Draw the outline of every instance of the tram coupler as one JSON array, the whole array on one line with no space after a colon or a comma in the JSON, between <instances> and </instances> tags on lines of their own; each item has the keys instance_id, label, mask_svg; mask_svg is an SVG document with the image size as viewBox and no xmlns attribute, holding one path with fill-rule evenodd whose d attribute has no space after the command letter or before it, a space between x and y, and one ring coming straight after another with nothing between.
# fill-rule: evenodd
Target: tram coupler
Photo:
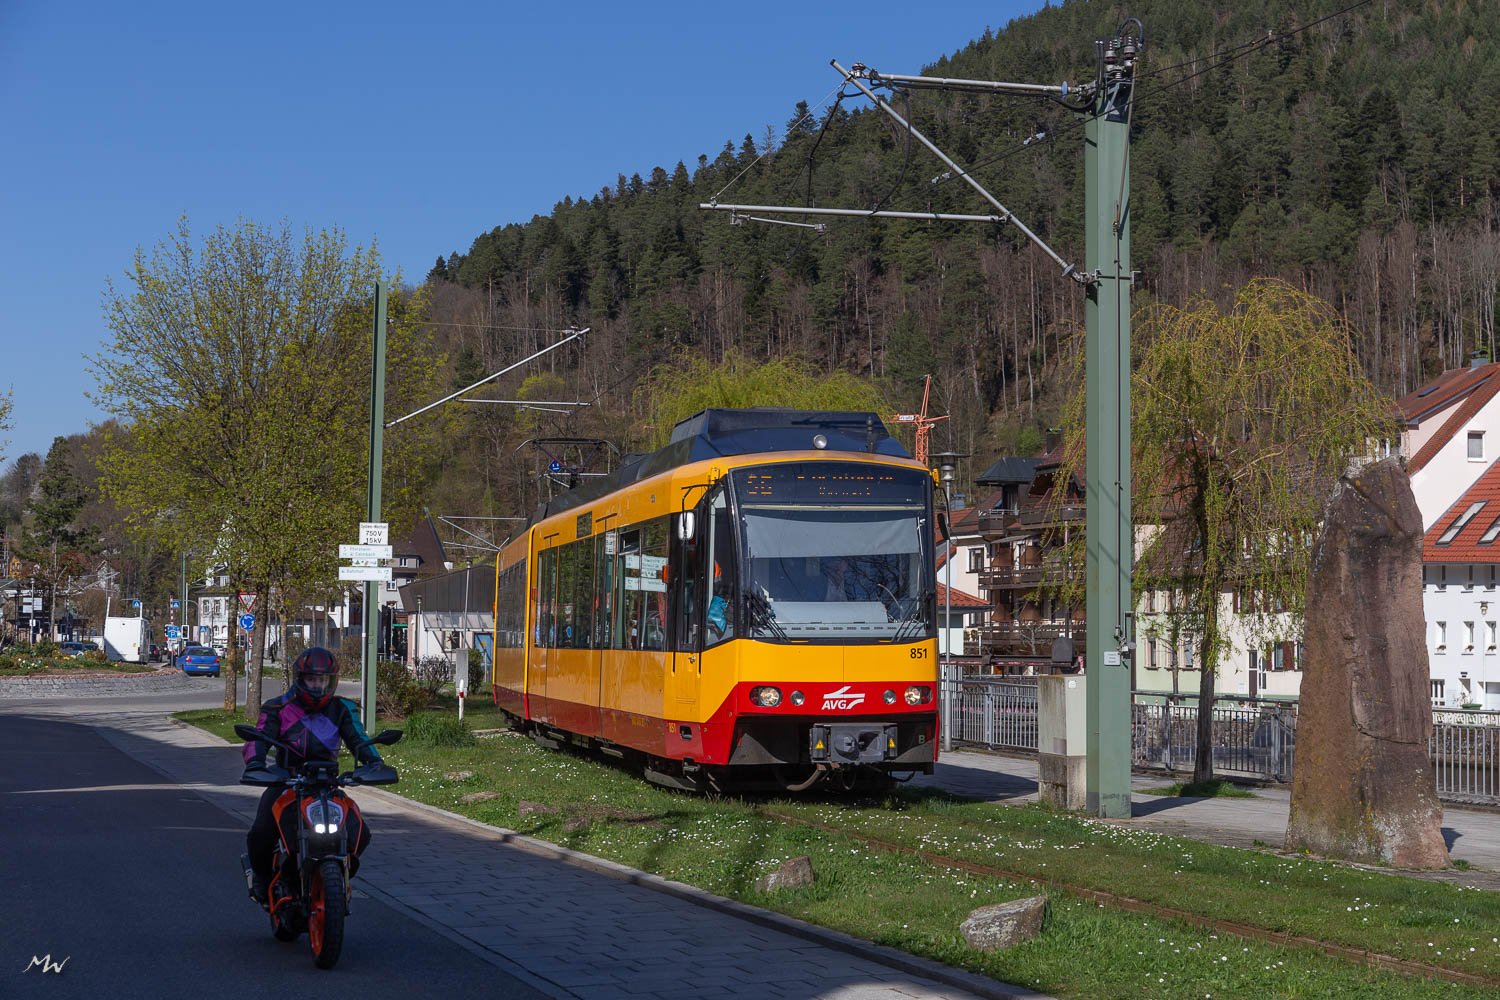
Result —
<instances>
[{"instance_id":1,"label":"tram coupler","mask_svg":"<svg viewBox=\"0 0 1500 1000\"><path fill-rule=\"evenodd\" d=\"M809 748L810 758L814 763L859 764L871 764L884 762L898 756L897 726L877 723L823 723L810 726Z\"/></svg>"}]
</instances>

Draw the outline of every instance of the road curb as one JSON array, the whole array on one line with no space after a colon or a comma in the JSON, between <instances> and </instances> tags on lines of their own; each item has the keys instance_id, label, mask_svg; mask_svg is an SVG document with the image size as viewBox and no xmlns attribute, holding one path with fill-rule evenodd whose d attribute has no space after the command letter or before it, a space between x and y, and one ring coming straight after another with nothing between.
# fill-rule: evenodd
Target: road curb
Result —
<instances>
[{"instance_id":1,"label":"road curb","mask_svg":"<svg viewBox=\"0 0 1500 1000\"><path fill-rule=\"evenodd\" d=\"M562 861L768 928L880 964L906 974L918 976L994 1000L1051 1000L1047 995L985 977L792 917L710 893L702 889L483 822L396 793L370 787L361 787L360 794L380 797L395 805L403 805L459 825L483 831L502 843L548 859Z\"/></svg>"}]
</instances>

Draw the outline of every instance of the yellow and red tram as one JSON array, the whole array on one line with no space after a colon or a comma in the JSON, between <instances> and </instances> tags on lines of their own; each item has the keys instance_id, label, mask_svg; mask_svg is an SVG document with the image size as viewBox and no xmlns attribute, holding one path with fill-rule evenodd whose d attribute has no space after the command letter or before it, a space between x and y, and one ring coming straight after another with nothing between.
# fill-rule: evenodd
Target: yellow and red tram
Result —
<instances>
[{"instance_id":1,"label":"yellow and red tram","mask_svg":"<svg viewBox=\"0 0 1500 1000\"><path fill-rule=\"evenodd\" d=\"M855 779L933 769L937 744L933 481L871 413L708 409L680 423L666 448L628 463L606 481L549 502L497 557L493 695L497 705L542 742L568 741L640 760L648 779L685 789L732 784L800 788L830 776L852 785Z\"/></svg>"}]
</instances>

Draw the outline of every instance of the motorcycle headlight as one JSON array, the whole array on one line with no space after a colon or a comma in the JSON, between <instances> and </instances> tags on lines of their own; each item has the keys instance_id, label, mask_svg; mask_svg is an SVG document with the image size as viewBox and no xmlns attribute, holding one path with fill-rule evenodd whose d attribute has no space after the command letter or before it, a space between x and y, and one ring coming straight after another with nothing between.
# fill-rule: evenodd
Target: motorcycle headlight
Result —
<instances>
[{"instance_id":1,"label":"motorcycle headlight","mask_svg":"<svg viewBox=\"0 0 1500 1000\"><path fill-rule=\"evenodd\" d=\"M315 834L328 834L337 833L343 823L344 809L340 804L332 801L325 802L314 799L308 802L305 811L306 821Z\"/></svg>"}]
</instances>

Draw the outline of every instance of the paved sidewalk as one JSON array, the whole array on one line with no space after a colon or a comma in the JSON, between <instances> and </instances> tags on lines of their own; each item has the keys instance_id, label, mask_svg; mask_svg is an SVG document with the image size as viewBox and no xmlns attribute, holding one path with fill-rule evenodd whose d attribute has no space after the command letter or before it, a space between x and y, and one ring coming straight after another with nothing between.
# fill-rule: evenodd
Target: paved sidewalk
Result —
<instances>
[{"instance_id":1,"label":"paved sidewalk","mask_svg":"<svg viewBox=\"0 0 1500 1000\"><path fill-rule=\"evenodd\" d=\"M725 996L894 1000L984 997L1040 997L1033 993L725 899L608 862L493 828L374 789L356 791L375 836L355 892L390 904L551 997L676 999ZM97 703L49 706L44 712L93 726L116 747L249 824L260 790L236 785L242 767L238 748L149 710ZM247 906L237 885L231 892Z\"/></svg>"},{"instance_id":2,"label":"paved sidewalk","mask_svg":"<svg viewBox=\"0 0 1500 1000\"><path fill-rule=\"evenodd\" d=\"M1190 798L1146 794L1141 790L1166 786L1173 780L1163 775L1133 774L1132 818L1109 822L1233 847L1279 849L1284 842L1290 807L1290 791L1283 788L1255 788L1253 798ZM1035 802L1038 767L1036 758L1014 757L977 751L951 751L941 754L934 776L917 776L913 782L937 787L968 797L1004 803ZM1500 891L1500 813L1444 806L1443 830L1452 858L1472 865L1471 870L1430 873L1405 873Z\"/></svg>"}]
</instances>

